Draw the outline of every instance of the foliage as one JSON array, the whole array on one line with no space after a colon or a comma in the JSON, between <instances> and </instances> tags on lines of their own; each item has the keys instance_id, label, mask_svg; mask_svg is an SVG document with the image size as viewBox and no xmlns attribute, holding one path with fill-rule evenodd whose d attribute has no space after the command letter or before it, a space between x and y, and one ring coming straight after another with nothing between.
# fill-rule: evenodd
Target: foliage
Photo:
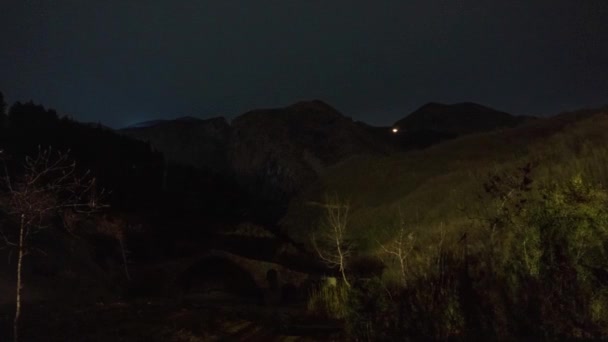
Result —
<instances>
[{"instance_id":1,"label":"foliage","mask_svg":"<svg viewBox=\"0 0 608 342\"><path fill-rule=\"evenodd\" d=\"M394 304L390 295L379 278L373 278L356 282L352 288L347 302L348 308L346 312L346 330L349 335L355 337L360 340L384 340L387 336L387 329L397 316L397 308Z\"/></svg>"},{"instance_id":2,"label":"foliage","mask_svg":"<svg viewBox=\"0 0 608 342\"><path fill-rule=\"evenodd\" d=\"M414 245L404 244L405 231L402 226L396 230L393 238L381 244L380 252L397 257L386 265L399 277L368 280L355 280L349 296L346 320L349 333L357 340L412 338L486 337L491 338L521 337L554 338L594 338L608 335L608 254L608 191L601 186L586 182L582 176L574 176L568 182L533 182L534 164L526 163L521 167L490 174L479 199L486 206L473 223L479 226L468 233L447 235L441 231L436 231ZM399 254L399 247L408 252Z\"/></svg>"},{"instance_id":3,"label":"foliage","mask_svg":"<svg viewBox=\"0 0 608 342\"><path fill-rule=\"evenodd\" d=\"M341 282L337 282L335 278L327 278L326 281L321 284L314 287L309 294L309 298L307 304L307 309L308 313L314 316L329 319L342 319L347 316L348 304L350 290L348 286Z\"/></svg>"},{"instance_id":4,"label":"foliage","mask_svg":"<svg viewBox=\"0 0 608 342\"><path fill-rule=\"evenodd\" d=\"M606 267L605 254L608 243L607 227L608 221L608 194L602 187L588 185L579 177L574 177L570 182L541 185L534 192L528 187L517 187L507 186L508 180L499 180L497 185L510 188L508 197L486 189L500 209L488 217L487 234L475 242L475 253L469 257L471 269L468 275L474 285L474 296L480 304L475 309L488 319L483 328L485 333L500 336L508 333L549 337L592 337L606 333L606 322L599 309L605 290L601 280ZM530 176L525 171L522 180ZM497 182L493 177L490 182Z\"/></svg>"},{"instance_id":5,"label":"foliage","mask_svg":"<svg viewBox=\"0 0 608 342\"><path fill-rule=\"evenodd\" d=\"M406 283L394 282L389 279L374 278L370 279L361 279L356 282L349 298L349 315L347 319L348 332L357 339L366 340L399 340L404 338L421 339L442 339L457 335L463 330L464 319L460 295L463 286L462 275L463 265L456 251L448 250L443 241L444 237L440 237L439 241L432 242L428 249L413 249L409 257Z\"/></svg>"},{"instance_id":6,"label":"foliage","mask_svg":"<svg viewBox=\"0 0 608 342\"><path fill-rule=\"evenodd\" d=\"M359 308L370 299L381 307L370 311L387 314L361 314L345 318L355 339L367 339L371 330L378 336L396 339L406 336L422 338L468 337L513 338L524 336L543 338L579 337L586 338L607 336L608 298L608 235L608 193L605 187L608 183L608 117L604 110L569 113L545 120L538 120L515 129L463 137L422 150L386 156L359 156L328 169L321 182L293 202L284 223L297 234L316 215L303 204L329 191L350 199L348 239L356 246L353 255L381 256L386 268L378 286L365 285L365 290L360 289L361 280L351 274L353 286L349 299L349 308Z\"/></svg>"}]
</instances>

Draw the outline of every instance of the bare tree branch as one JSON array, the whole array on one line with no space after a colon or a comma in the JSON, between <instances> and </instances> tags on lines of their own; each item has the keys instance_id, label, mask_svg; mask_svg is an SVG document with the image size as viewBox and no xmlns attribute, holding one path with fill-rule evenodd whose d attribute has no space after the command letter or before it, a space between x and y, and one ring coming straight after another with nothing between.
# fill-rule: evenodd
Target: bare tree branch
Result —
<instances>
[{"instance_id":1,"label":"bare tree branch","mask_svg":"<svg viewBox=\"0 0 608 342\"><path fill-rule=\"evenodd\" d=\"M383 244L379 242L378 243L383 252L397 260L399 267L401 280L403 285L407 285L408 261L415 244L415 238L413 233L406 234L407 228L400 207L399 209L399 229L395 237L389 243Z\"/></svg>"},{"instance_id":2,"label":"bare tree branch","mask_svg":"<svg viewBox=\"0 0 608 342\"><path fill-rule=\"evenodd\" d=\"M314 203L324 208L326 212L325 220L323 228L323 234L321 238L322 245L320 247L315 234L312 235L312 243L320 259L326 263L329 267L338 268L345 284L350 287L346 274L346 261L350 258L352 250L352 245L346 242L346 237L347 225L350 206L347 202L343 202L335 195L333 196L326 196L326 201L322 204Z\"/></svg>"},{"instance_id":3,"label":"bare tree branch","mask_svg":"<svg viewBox=\"0 0 608 342\"><path fill-rule=\"evenodd\" d=\"M18 253L16 295L16 308L13 326L14 341L18 342L18 326L21 309L21 295L23 286L22 273L24 258L31 251L47 254L35 246L30 246L30 237L49 227L53 217L69 209L86 215L106 206L101 204L95 189L95 179L90 177L88 173L81 177L76 176L76 162L70 162L67 153L58 152L54 154L51 148L44 150L39 147L38 154L34 157L25 157L24 172L20 178L11 179L4 153L1 157L4 167L4 175L0 179L0 185L4 191L0 195L0 203L4 204L6 213L13 219L10 225L4 225L0 231L0 235L6 246L16 247ZM19 237L17 241L12 241L3 229L7 227L19 227L14 235Z\"/></svg>"}]
</instances>

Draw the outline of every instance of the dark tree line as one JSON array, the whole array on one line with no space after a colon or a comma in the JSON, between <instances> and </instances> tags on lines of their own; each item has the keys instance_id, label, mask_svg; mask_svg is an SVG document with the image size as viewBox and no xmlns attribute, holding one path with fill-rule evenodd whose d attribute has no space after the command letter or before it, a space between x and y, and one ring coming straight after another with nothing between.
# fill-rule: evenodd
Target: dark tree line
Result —
<instances>
[{"instance_id":1,"label":"dark tree line","mask_svg":"<svg viewBox=\"0 0 608 342\"><path fill-rule=\"evenodd\" d=\"M61 115L54 110L32 102L16 102L9 107L4 102L0 94L0 106L6 110L0 110L0 148L6 150L14 160L14 167L18 167L25 156L35 155L40 147L45 148L51 147L55 150L68 152L84 172L88 170L97 177L99 187L106 189L109 193L107 201L115 210L142 211L153 212L159 218L154 222L161 224L166 218L166 222L175 222L177 218L188 222L207 217L234 218L246 211L242 208L248 204L242 190L230 175L215 175L193 167L168 163L161 153L152 148L149 143L133 139L100 124L89 124L81 123Z\"/></svg>"},{"instance_id":2,"label":"dark tree line","mask_svg":"<svg viewBox=\"0 0 608 342\"><path fill-rule=\"evenodd\" d=\"M99 185L111 191L109 200L114 207L130 210L149 206L151 198L156 198L162 186L163 158L161 154L152 150L148 144L128 138L100 125L83 124L66 117L60 117L56 111L31 102L24 103L16 102L8 109L0 94L0 147L4 149L17 161L21 161L26 156L35 154L39 147L51 147L56 150L69 151L71 156L78 161L78 166L85 171L89 170L98 177ZM20 164L15 162L14 168Z\"/></svg>"}]
</instances>

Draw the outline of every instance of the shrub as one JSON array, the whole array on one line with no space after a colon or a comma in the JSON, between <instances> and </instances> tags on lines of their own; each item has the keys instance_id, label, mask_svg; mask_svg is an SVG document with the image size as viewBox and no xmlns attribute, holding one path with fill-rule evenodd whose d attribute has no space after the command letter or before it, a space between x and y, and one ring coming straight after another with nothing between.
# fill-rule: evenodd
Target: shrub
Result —
<instances>
[{"instance_id":1,"label":"shrub","mask_svg":"<svg viewBox=\"0 0 608 342\"><path fill-rule=\"evenodd\" d=\"M490 239L482 241L483 258L487 261L477 263L477 274L491 275L475 279L477 293L487 308L493 308L485 315L494 317L492 324L493 333L498 335L497 321L502 320L506 324L505 329L517 335L532 335L550 337L582 337L587 338L605 334L608 330L606 314L602 308L606 302L606 284L603 280L608 264L606 258L608 243L608 193L600 187L587 184L579 177L575 177L566 184L546 185L534 193L521 197L525 204L512 211L504 211L494 221L500 223Z\"/></svg>"},{"instance_id":2,"label":"shrub","mask_svg":"<svg viewBox=\"0 0 608 342\"><path fill-rule=\"evenodd\" d=\"M485 187L486 198L481 199L490 207L482 221L484 229L474 230L457 238L448 238L442 233L438 237L418 240L415 245L383 245L385 253L399 250L391 247L406 247L407 253L391 253L403 257L402 262L387 263L400 276L389 281L377 279L355 282L348 296L346 320L348 333L355 340L386 340L410 338L425 338L440 339L458 337L516 338L521 337L554 338L594 338L608 336L608 192L600 186L588 184L579 175L564 183L532 185L532 171L529 164L512 173L492 176Z\"/></svg>"},{"instance_id":3,"label":"shrub","mask_svg":"<svg viewBox=\"0 0 608 342\"><path fill-rule=\"evenodd\" d=\"M349 287L345 284L336 281L336 278L327 278L325 282L315 287L311 291L307 304L308 313L316 317L331 319L343 319L347 314L347 306L349 294Z\"/></svg>"}]
</instances>

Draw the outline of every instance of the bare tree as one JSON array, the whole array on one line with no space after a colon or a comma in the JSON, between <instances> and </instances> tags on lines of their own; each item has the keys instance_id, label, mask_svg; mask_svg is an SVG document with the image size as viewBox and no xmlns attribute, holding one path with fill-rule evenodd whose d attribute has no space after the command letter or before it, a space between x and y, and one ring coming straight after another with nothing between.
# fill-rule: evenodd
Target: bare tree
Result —
<instances>
[{"instance_id":1,"label":"bare tree","mask_svg":"<svg viewBox=\"0 0 608 342\"><path fill-rule=\"evenodd\" d=\"M11 246L17 248L17 256L16 306L13 327L13 335L14 341L18 341L19 324L22 302L22 292L24 285L22 272L25 257L31 252L39 249L30 244L31 237L50 226L52 219L66 210L71 210L79 214L88 214L102 207L99 203L100 194L96 190L94 178L89 177L88 172L81 177L76 174L76 163L69 160L67 153L55 152L50 148L45 150L39 148L37 157L26 157L21 175L12 179L5 158L1 159L4 163L4 174L1 178L2 185L1 202L12 222L1 227L0 234L5 246Z\"/></svg>"},{"instance_id":2,"label":"bare tree","mask_svg":"<svg viewBox=\"0 0 608 342\"><path fill-rule=\"evenodd\" d=\"M127 232L131 231L133 232L141 230L141 225L131 225L121 218L111 218L105 215L96 223L96 231L99 233L114 239L118 242L122 258L126 280L131 280L128 265L128 256L129 252L126 247L126 240Z\"/></svg>"},{"instance_id":3,"label":"bare tree","mask_svg":"<svg viewBox=\"0 0 608 342\"><path fill-rule=\"evenodd\" d=\"M352 252L352 245L346 242L346 234L348 226L348 218L350 207L348 202L341 201L337 195L331 196L327 195L325 203L312 203L324 208L326 213L324 221L321 228L321 234L318 241L316 234L312 235L312 243L319 257L329 266L333 268L337 266L345 284L350 287L346 274L346 263Z\"/></svg>"},{"instance_id":4,"label":"bare tree","mask_svg":"<svg viewBox=\"0 0 608 342\"><path fill-rule=\"evenodd\" d=\"M399 266L400 275L403 286L406 286L407 282L408 264L408 260L414 247L415 238L412 232L408 233L405 222L400 209L399 212L399 229L395 237L390 242L383 244L379 243L380 247L384 253L394 258L398 262Z\"/></svg>"}]
</instances>

